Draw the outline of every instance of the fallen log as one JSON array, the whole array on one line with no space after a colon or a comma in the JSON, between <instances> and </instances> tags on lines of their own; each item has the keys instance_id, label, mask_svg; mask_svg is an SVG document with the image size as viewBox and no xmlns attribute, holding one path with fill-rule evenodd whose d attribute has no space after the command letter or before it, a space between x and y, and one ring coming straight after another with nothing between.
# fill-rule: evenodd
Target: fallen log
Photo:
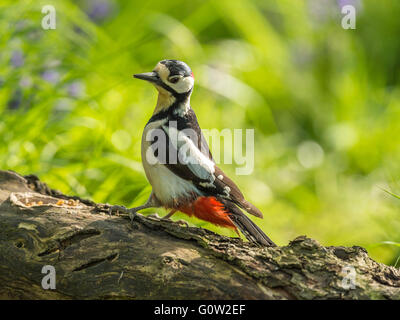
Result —
<instances>
[{"instance_id":1,"label":"fallen log","mask_svg":"<svg viewBox=\"0 0 400 320\"><path fill-rule=\"evenodd\" d=\"M237 238L224 237L202 228L188 227L175 222L162 220L155 216L145 216L138 214L131 222L129 217L121 215L109 215L107 205L64 195L50 188L33 175L23 177L11 171L0 171L0 299L7 299L400 299L400 273L399 269L376 262L369 257L366 250L360 247L324 247L314 240L301 235L286 246L270 248L259 247ZM44 289L48 275L45 266L53 266L55 271L54 288Z\"/></svg>"}]
</instances>

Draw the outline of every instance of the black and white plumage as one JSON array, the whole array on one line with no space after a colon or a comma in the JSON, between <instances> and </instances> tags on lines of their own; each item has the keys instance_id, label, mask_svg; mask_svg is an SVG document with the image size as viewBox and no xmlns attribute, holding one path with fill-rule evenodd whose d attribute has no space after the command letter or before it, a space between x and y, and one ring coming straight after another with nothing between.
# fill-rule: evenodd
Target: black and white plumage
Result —
<instances>
[{"instance_id":1,"label":"black and white plumage","mask_svg":"<svg viewBox=\"0 0 400 320\"><path fill-rule=\"evenodd\" d=\"M163 206L172 210L171 215L177 210L221 226L241 230L248 240L267 246L276 246L264 232L239 209L242 209L255 216L262 218L260 210L246 200L237 186L215 163L202 133L195 114L190 105L190 97L193 89L194 79L191 69L183 62L175 60L163 60L158 63L152 72L133 75L136 78L145 80L153 84L159 92L157 104L152 116L146 125L142 136L142 161L146 175L152 187L152 194L147 204L140 207Z\"/></svg>"}]
</instances>

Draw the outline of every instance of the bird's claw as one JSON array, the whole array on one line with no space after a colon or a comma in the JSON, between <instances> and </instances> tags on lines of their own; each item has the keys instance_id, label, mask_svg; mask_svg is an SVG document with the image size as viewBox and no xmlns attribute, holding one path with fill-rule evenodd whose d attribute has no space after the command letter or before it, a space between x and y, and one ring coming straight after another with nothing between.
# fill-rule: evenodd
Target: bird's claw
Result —
<instances>
[{"instance_id":1,"label":"bird's claw","mask_svg":"<svg viewBox=\"0 0 400 320\"><path fill-rule=\"evenodd\" d=\"M119 213L128 214L130 213L130 210L127 208L123 206L117 205L113 205L109 207L108 212L109 215L118 215Z\"/></svg>"},{"instance_id":2,"label":"bird's claw","mask_svg":"<svg viewBox=\"0 0 400 320\"><path fill-rule=\"evenodd\" d=\"M161 222L161 221L170 223L174 224L183 225L187 227L189 227L188 223L186 221L182 220L173 221L170 217L161 217L156 213L154 213L146 216L149 218L155 219L157 220Z\"/></svg>"},{"instance_id":3,"label":"bird's claw","mask_svg":"<svg viewBox=\"0 0 400 320\"><path fill-rule=\"evenodd\" d=\"M137 212L132 210L129 214L129 216L131 224L133 224L133 221L137 213Z\"/></svg>"},{"instance_id":4,"label":"bird's claw","mask_svg":"<svg viewBox=\"0 0 400 320\"><path fill-rule=\"evenodd\" d=\"M131 221L132 223L134 219L137 213L138 212L134 209L136 208L129 209L123 206L117 205L114 205L110 206L108 211L109 215L118 215L121 213L129 216Z\"/></svg>"}]
</instances>

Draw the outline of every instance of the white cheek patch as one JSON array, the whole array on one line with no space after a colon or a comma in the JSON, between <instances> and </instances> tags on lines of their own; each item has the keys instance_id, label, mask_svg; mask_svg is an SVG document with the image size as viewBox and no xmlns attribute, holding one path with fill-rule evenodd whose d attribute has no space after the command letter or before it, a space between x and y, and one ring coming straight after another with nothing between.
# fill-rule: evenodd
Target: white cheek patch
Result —
<instances>
[{"instance_id":1,"label":"white cheek patch","mask_svg":"<svg viewBox=\"0 0 400 320\"><path fill-rule=\"evenodd\" d=\"M175 84L170 83L169 86L173 88L176 92L180 93L184 93L189 91L193 87L194 83L194 78L192 77L186 77L182 78Z\"/></svg>"}]
</instances>

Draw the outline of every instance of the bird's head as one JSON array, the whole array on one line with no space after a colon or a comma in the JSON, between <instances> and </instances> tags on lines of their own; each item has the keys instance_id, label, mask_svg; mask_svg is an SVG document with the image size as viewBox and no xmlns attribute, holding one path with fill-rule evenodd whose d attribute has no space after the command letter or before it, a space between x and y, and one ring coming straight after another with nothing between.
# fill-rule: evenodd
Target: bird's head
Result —
<instances>
[{"instance_id":1,"label":"bird's head","mask_svg":"<svg viewBox=\"0 0 400 320\"><path fill-rule=\"evenodd\" d=\"M156 87L160 94L166 95L170 95L179 100L183 100L189 97L192 91L194 84L194 76L189 66L184 62L176 60L161 60L151 72L143 73L134 75L135 78L148 81Z\"/></svg>"}]
</instances>

